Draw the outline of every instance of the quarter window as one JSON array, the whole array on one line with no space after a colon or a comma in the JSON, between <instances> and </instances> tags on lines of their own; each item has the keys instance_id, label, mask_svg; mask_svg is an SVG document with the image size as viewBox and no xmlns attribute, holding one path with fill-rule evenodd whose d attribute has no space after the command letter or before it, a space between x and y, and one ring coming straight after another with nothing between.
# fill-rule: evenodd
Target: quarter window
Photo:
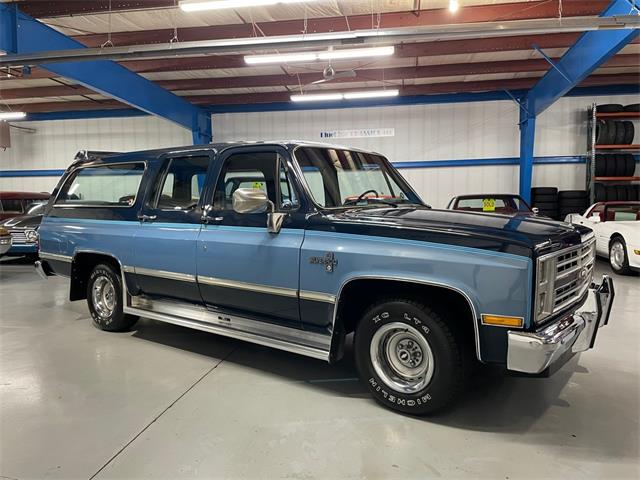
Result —
<instances>
[{"instance_id":1,"label":"quarter window","mask_svg":"<svg viewBox=\"0 0 640 480\"><path fill-rule=\"evenodd\" d=\"M143 163L124 163L82 168L70 177L62 188L55 204L70 205L103 206L132 206L135 202L136 197L145 168Z\"/></svg>"}]
</instances>

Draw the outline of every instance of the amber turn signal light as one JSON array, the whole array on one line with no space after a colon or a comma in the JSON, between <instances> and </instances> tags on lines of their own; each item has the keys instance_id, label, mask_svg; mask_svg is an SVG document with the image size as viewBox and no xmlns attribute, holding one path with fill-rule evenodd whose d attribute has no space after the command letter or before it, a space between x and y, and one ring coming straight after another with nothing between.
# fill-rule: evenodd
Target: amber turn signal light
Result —
<instances>
[{"instance_id":1,"label":"amber turn signal light","mask_svg":"<svg viewBox=\"0 0 640 480\"><path fill-rule=\"evenodd\" d=\"M488 315L482 314L482 323L486 325L490 325L506 327L522 328L524 319L521 317L516 317L496 315Z\"/></svg>"}]
</instances>

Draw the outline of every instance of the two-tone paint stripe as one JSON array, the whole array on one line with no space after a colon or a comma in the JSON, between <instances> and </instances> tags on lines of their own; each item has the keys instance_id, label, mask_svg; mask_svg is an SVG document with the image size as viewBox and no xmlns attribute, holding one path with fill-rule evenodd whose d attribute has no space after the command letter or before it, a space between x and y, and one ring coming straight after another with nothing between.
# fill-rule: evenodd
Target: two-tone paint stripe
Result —
<instances>
[{"instance_id":1,"label":"two-tone paint stripe","mask_svg":"<svg viewBox=\"0 0 640 480\"><path fill-rule=\"evenodd\" d=\"M217 287L248 291L265 294L282 296L287 297L327 303L335 303L336 299L335 295L319 292L299 290L290 288L269 286L261 284L231 280L199 275L193 275L181 273L137 267L127 266L123 268L126 273L130 273L185 282L196 283Z\"/></svg>"}]
</instances>

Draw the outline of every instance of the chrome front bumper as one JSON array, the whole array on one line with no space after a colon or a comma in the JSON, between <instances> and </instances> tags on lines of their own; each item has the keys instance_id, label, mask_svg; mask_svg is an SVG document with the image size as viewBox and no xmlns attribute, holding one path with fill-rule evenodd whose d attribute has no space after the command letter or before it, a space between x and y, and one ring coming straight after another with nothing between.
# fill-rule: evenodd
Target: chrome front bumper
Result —
<instances>
[{"instance_id":1,"label":"chrome front bumper","mask_svg":"<svg viewBox=\"0 0 640 480\"><path fill-rule=\"evenodd\" d=\"M608 324L609 316L615 293L612 279L605 274L600 285L593 283L589 289L587 300L579 309L572 314L568 315L536 332L508 331L507 370L532 374L539 374L555 364L561 359L565 360L574 354L590 349L594 346L597 333L600 327Z\"/></svg>"}]
</instances>

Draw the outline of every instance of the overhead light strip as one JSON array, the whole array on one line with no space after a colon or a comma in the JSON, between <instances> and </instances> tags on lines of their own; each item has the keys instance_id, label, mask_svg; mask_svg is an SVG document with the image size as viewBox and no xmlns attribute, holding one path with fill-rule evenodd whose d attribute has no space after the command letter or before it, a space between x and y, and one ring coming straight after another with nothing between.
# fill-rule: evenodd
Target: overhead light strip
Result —
<instances>
[{"instance_id":1,"label":"overhead light strip","mask_svg":"<svg viewBox=\"0 0 640 480\"><path fill-rule=\"evenodd\" d=\"M352 49L330 50L321 51L257 55L248 55L243 57L246 63L252 65L259 64L282 63L299 63L319 61L330 60L351 59L393 55L395 50L394 46L385 46L383 47L362 48Z\"/></svg>"},{"instance_id":2,"label":"overhead light strip","mask_svg":"<svg viewBox=\"0 0 640 480\"><path fill-rule=\"evenodd\" d=\"M399 90L395 89L385 89L383 90L374 90L350 92L335 92L327 93L309 94L291 95L291 101L296 102L332 101L345 100L352 100L373 98L394 97L399 95Z\"/></svg>"},{"instance_id":3,"label":"overhead light strip","mask_svg":"<svg viewBox=\"0 0 640 480\"><path fill-rule=\"evenodd\" d=\"M179 2L179 7L186 12L194 12L210 10L230 9L251 7L268 6L283 4L288 4L308 2L316 0L213 0L209 1L183 1Z\"/></svg>"},{"instance_id":4,"label":"overhead light strip","mask_svg":"<svg viewBox=\"0 0 640 480\"><path fill-rule=\"evenodd\" d=\"M0 120L17 120L25 118L27 114L24 112L17 111L15 112L0 112Z\"/></svg>"}]
</instances>

